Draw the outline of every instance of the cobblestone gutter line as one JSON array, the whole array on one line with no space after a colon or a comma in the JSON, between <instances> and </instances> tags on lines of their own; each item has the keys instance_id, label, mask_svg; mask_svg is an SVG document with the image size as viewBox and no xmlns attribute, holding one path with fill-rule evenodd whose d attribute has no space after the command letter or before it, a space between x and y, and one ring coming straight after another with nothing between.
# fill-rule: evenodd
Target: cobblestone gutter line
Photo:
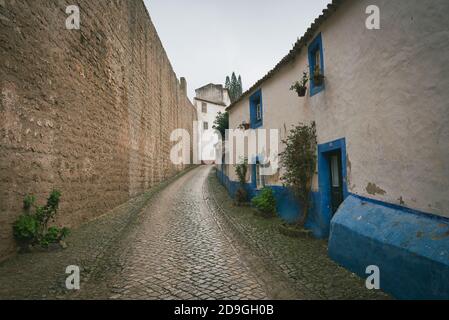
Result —
<instances>
[{"instance_id":1,"label":"cobblestone gutter line","mask_svg":"<svg viewBox=\"0 0 449 320\"><path fill-rule=\"evenodd\" d=\"M115 242L130 228L142 210L159 192L194 168L192 167L171 178L143 194L114 209L106 214L85 224L72 232L71 236L67 240L68 246L66 250L51 252L38 252L18 255L0 264L0 300L11 299L61 299L76 298L76 294L70 293L65 289L66 267L70 265L78 265L81 269L81 280L83 286L97 270L101 270L101 265L111 253Z\"/></svg>"},{"instance_id":2,"label":"cobblestone gutter line","mask_svg":"<svg viewBox=\"0 0 449 320\"><path fill-rule=\"evenodd\" d=\"M327 255L327 244L324 240L310 239L296 239L283 236L278 230L278 225L282 222L278 219L265 219L254 215L254 209L234 206L224 187L217 180L214 169L209 176L207 183L209 191L208 195L222 221L234 231L250 250L259 254L260 258L264 260L266 267L266 272L281 273L287 278L294 290L302 293L304 299L389 299L389 296L379 291L371 291L366 289L364 280L333 262Z\"/></svg>"}]
</instances>

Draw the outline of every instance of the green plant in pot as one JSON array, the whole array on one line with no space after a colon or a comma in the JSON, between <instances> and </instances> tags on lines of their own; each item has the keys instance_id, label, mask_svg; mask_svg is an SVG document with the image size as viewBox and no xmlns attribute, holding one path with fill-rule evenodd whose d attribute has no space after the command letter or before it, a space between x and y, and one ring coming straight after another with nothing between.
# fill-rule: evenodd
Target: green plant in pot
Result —
<instances>
[{"instance_id":1,"label":"green plant in pot","mask_svg":"<svg viewBox=\"0 0 449 320\"><path fill-rule=\"evenodd\" d=\"M319 66L315 66L313 77L314 85L318 87L323 85L325 76L323 75Z\"/></svg>"},{"instance_id":2,"label":"green plant in pot","mask_svg":"<svg viewBox=\"0 0 449 320\"><path fill-rule=\"evenodd\" d=\"M299 97L304 97L306 94L307 88L307 84L309 80L309 78L307 72L304 72L303 75L302 79L300 81L296 81L291 87L290 90L295 91L296 91Z\"/></svg>"}]
</instances>

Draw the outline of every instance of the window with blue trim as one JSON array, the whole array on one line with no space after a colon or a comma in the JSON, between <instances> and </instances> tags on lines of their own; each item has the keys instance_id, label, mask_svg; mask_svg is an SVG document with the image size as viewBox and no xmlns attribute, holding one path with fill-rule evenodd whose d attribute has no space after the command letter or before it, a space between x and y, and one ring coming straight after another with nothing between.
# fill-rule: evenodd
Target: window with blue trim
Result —
<instances>
[{"instance_id":1,"label":"window with blue trim","mask_svg":"<svg viewBox=\"0 0 449 320\"><path fill-rule=\"evenodd\" d=\"M251 96L249 100L250 102L250 120L251 128L254 129L261 127L263 124L263 110L262 97L261 90L259 90Z\"/></svg>"},{"instance_id":2,"label":"window with blue trim","mask_svg":"<svg viewBox=\"0 0 449 320\"><path fill-rule=\"evenodd\" d=\"M321 91L325 89L324 78L324 62L323 51L322 38L320 33L311 43L308 48L308 53L310 72L310 94L311 96L315 95Z\"/></svg>"}]
</instances>

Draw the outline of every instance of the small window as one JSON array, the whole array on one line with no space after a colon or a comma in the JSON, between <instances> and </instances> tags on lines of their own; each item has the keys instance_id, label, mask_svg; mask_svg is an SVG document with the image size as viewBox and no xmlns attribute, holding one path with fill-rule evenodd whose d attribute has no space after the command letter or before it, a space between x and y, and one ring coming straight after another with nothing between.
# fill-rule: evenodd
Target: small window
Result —
<instances>
[{"instance_id":1,"label":"small window","mask_svg":"<svg viewBox=\"0 0 449 320\"><path fill-rule=\"evenodd\" d=\"M263 126L263 110L262 95L262 91L258 89L250 98L250 123L251 129L256 129Z\"/></svg>"},{"instance_id":2,"label":"small window","mask_svg":"<svg viewBox=\"0 0 449 320\"><path fill-rule=\"evenodd\" d=\"M256 105L256 119L257 121L261 121L262 119L262 110L260 102Z\"/></svg>"},{"instance_id":3,"label":"small window","mask_svg":"<svg viewBox=\"0 0 449 320\"><path fill-rule=\"evenodd\" d=\"M310 73L310 95L312 96L318 93L324 89L324 68L323 47L321 34L319 34L312 42L309 46L308 50Z\"/></svg>"},{"instance_id":4,"label":"small window","mask_svg":"<svg viewBox=\"0 0 449 320\"><path fill-rule=\"evenodd\" d=\"M203 124L203 128L204 130L208 130L209 128L209 123L208 122L204 122Z\"/></svg>"},{"instance_id":5,"label":"small window","mask_svg":"<svg viewBox=\"0 0 449 320\"><path fill-rule=\"evenodd\" d=\"M202 105L202 113L207 113L207 103L203 102Z\"/></svg>"}]
</instances>

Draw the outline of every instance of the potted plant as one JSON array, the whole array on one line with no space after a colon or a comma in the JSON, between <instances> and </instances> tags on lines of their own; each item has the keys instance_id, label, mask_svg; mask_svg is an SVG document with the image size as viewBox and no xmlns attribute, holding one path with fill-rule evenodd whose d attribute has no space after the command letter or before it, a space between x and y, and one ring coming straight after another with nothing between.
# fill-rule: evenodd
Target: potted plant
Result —
<instances>
[{"instance_id":1,"label":"potted plant","mask_svg":"<svg viewBox=\"0 0 449 320\"><path fill-rule=\"evenodd\" d=\"M319 66L316 66L315 68L313 77L314 85L318 87L323 85L324 81L324 76L321 71Z\"/></svg>"},{"instance_id":2,"label":"potted plant","mask_svg":"<svg viewBox=\"0 0 449 320\"><path fill-rule=\"evenodd\" d=\"M241 125L240 123L239 129L244 130L249 130L250 128L250 123L247 123L245 120Z\"/></svg>"},{"instance_id":3,"label":"potted plant","mask_svg":"<svg viewBox=\"0 0 449 320\"><path fill-rule=\"evenodd\" d=\"M290 90L295 91L296 91L299 97L303 97L306 95L307 87L308 86L306 86L309 80L309 78L307 72L303 72L303 77L301 81L297 81L291 86Z\"/></svg>"}]
</instances>

